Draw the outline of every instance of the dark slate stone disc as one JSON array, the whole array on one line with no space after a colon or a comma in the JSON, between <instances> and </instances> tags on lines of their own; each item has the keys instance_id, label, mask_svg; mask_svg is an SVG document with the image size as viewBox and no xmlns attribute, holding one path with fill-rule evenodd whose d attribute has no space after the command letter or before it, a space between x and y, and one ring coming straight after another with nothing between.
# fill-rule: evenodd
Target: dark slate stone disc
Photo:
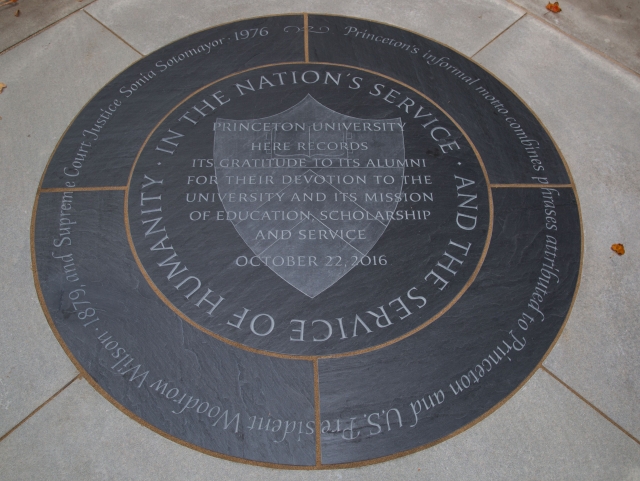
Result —
<instances>
[{"instance_id":1,"label":"dark slate stone disc","mask_svg":"<svg viewBox=\"0 0 640 481\"><path fill-rule=\"evenodd\" d=\"M469 59L434 41L394 27L346 17L298 14L251 19L220 26L186 37L140 60L106 85L76 117L52 155L37 196L32 236L36 284L45 313L62 346L86 377L108 400L154 431L206 453L252 464L307 469L356 466L388 459L427 447L473 424L500 406L535 372L561 332L577 290L582 251L579 209L571 177L555 144L532 112L505 86Z\"/></svg>"}]
</instances>

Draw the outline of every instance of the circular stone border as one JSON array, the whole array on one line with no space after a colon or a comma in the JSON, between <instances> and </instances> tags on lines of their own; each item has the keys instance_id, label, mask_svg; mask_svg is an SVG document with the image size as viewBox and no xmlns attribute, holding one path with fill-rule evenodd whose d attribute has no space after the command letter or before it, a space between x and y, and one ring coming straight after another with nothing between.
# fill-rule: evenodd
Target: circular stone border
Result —
<instances>
[{"instance_id":1,"label":"circular stone border","mask_svg":"<svg viewBox=\"0 0 640 481\"><path fill-rule=\"evenodd\" d=\"M53 333L85 379L120 410L161 435L198 451L238 462L289 469L326 469L361 466L399 457L440 443L482 420L514 395L539 368L561 334L578 291L583 253L579 202L567 164L543 125L518 96L472 60L442 44L415 33L373 21L329 15L291 14L239 20L189 35L146 56L115 77L89 101L62 136L44 172L36 198L32 223L32 256L36 291ZM486 247L468 286L445 309L394 340L351 352L301 356L260 350L204 333L205 328L183 323L182 306L171 309L148 284L125 228L125 203L137 159L156 128L180 99L221 79L270 65L307 63L373 71L446 108L449 116L483 160L491 211Z\"/></svg>"}]
</instances>

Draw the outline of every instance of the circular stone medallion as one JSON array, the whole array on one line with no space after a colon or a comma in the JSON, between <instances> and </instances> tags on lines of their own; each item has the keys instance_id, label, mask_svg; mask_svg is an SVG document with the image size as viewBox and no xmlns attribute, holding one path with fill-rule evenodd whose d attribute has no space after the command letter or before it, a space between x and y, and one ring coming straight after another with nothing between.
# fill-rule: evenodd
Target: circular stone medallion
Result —
<instances>
[{"instance_id":1,"label":"circular stone medallion","mask_svg":"<svg viewBox=\"0 0 640 481\"><path fill-rule=\"evenodd\" d=\"M575 191L562 157L540 122L510 90L469 59L429 39L387 25L344 17L302 14L251 19L213 28L172 43L134 64L104 87L83 109L62 138L43 177L34 212L33 247L37 289L48 320L63 346L87 379L120 409L154 430L195 449L234 460L270 466L318 468L355 466L387 459L425 448L466 428L500 406L532 375L559 335L575 296L581 260L580 220Z\"/></svg>"}]
</instances>

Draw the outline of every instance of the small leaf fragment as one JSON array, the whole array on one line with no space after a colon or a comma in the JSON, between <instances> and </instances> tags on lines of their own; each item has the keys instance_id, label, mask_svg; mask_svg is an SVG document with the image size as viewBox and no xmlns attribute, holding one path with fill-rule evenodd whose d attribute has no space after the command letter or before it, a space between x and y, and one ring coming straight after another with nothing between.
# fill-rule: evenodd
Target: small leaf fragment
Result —
<instances>
[{"instance_id":1,"label":"small leaf fragment","mask_svg":"<svg viewBox=\"0 0 640 481\"><path fill-rule=\"evenodd\" d=\"M19 17L20 15L20 11L19 9L15 12L14 16Z\"/></svg>"},{"instance_id":2,"label":"small leaf fragment","mask_svg":"<svg viewBox=\"0 0 640 481\"><path fill-rule=\"evenodd\" d=\"M559 1L558 3L557 1L553 3L549 2L546 6L546 9L554 13L558 13L562 11L562 10L559 5Z\"/></svg>"},{"instance_id":3,"label":"small leaf fragment","mask_svg":"<svg viewBox=\"0 0 640 481\"><path fill-rule=\"evenodd\" d=\"M616 243L611 246L611 250L613 251L620 256L624 255L625 254L625 250L623 244Z\"/></svg>"},{"instance_id":4,"label":"small leaf fragment","mask_svg":"<svg viewBox=\"0 0 640 481\"><path fill-rule=\"evenodd\" d=\"M7 85L1 82L0 83L0 93L2 93L2 92L7 86Z\"/></svg>"}]
</instances>

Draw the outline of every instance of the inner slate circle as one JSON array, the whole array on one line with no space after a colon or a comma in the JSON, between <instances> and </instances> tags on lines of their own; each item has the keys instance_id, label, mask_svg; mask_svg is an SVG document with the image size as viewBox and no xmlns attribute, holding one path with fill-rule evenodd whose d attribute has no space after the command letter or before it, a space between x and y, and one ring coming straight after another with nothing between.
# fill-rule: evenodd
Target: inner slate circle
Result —
<instances>
[{"instance_id":1,"label":"inner slate circle","mask_svg":"<svg viewBox=\"0 0 640 481\"><path fill-rule=\"evenodd\" d=\"M482 160L456 123L430 100L390 78L357 68L320 64L289 64L252 69L203 87L174 108L151 132L132 170L127 193L127 225L136 260L158 295L186 320L212 335L250 349L278 355L313 356L339 355L375 348L406 336L435 320L458 299L474 278L486 251L491 223L491 207Z\"/></svg>"}]
</instances>

